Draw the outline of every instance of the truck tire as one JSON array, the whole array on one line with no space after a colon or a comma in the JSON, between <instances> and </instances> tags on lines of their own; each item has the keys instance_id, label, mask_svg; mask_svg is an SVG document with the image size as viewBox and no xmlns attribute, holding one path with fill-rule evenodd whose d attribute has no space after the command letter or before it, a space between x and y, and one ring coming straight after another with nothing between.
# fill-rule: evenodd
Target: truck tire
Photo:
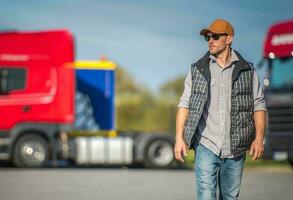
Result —
<instances>
[{"instance_id":1,"label":"truck tire","mask_svg":"<svg viewBox=\"0 0 293 200\"><path fill-rule=\"evenodd\" d=\"M152 138L147 144L144 151L144 166L148 168L169 168L173 165L175 160L174 161L173 145L171 141L165 138Z\"/></svg>"},{"instance_id":2,"label":"truck tire","mask_svg":"<svg viewBox=\"0 0 293 200\"><path fill-rule=\"evenodd\" d=\"M22 135L16 143L13 153L13 161L14 165L18 167L31 168L42 167L46 165L48 161L49 155L49 150L47 141L41 136L34 134L27 134L23 136Z\"/></svg>"},{"instance_id":3,"label":"truck tire","mask_svg":"<svg viewBox=\"0 0 293 200\"><path fill-rule=\"evenodd\" d=\"M293 159L289 159L288 161L289 165L293 168Z\"/></svg>"}]
</instances>

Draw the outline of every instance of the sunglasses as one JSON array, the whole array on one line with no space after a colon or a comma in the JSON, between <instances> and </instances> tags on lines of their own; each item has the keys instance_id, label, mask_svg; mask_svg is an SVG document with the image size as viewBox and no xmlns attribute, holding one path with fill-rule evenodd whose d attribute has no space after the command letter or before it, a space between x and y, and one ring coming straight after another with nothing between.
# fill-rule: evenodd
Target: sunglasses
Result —
<instances>
[{"instance_id":1,"label":"sunglasses","mask_svg":"<svg viewBox=\"0 0 293 200\"><path fill-rule=\"evenodd\" d=\"M221 36L227 36L227 34L214 34L210 35L204 35L205 40L208 41L210 40L211 37L213 40L219 40Z\"/></svg>"}]
</instances>

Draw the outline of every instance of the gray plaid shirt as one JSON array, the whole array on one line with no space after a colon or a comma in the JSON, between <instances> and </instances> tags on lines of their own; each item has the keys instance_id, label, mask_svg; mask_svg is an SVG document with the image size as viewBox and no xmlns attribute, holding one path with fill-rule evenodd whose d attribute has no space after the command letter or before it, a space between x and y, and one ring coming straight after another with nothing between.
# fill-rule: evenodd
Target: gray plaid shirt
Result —
<instances>
[{"instance_id":1,"label":"gray plaid shirt","mask_svg":"<svg viewBox=\"0 0 293 200\"><path fill-rule=\"evenodd\" d=\"M210 70L211 74L210 91L207 101L204 107L203 113L198 125L196 134L197 144L200 143L205 146L217 155L223 158L232 158L240 155L231 155L230 144L230 131L231 121L230 117L231 105L232 73L235 66L231 65L223 69L217 63L214 56L210 56ZM262 110L266 111L264 96L259 81L256 71L254 71L253 80L254 111ZM185 80L185 86L183 94L178 105L180 107L189 108L189 101L191 93L191 70L190 70ZM232 51L231 62L239 60L233 49Z\"/></svg>"}]
</instances>

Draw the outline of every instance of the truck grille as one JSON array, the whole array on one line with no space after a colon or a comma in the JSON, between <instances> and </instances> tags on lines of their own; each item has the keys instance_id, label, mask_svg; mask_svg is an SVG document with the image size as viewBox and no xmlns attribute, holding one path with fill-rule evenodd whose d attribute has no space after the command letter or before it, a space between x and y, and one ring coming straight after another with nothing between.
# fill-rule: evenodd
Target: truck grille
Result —
<instances>
[{"instance_id":1,"label":"truck grille","mask_svg":"<svg viewBox=\"0 0 293 200\"><path fill-rule=\"evenodd\" d=\"M269 132L267 136L267 138L270 144L270 147L274 150L289 150L293 144L293 107L291 106L285 106L281 107L268 107L269 124L268 125Z\"/></svg>"}]
</instances>

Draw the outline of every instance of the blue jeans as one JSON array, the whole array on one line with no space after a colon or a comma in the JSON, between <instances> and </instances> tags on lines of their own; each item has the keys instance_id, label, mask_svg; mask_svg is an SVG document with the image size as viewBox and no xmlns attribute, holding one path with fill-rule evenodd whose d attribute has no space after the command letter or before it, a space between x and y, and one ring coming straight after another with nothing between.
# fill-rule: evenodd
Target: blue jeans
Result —
<instances>
[{"instance_id":1,"label":"blue jeans","mask_svg":"<svg viewBox=\"0 0 293 200\"><path fill-rule=\"evenodd\" d=\"M200 144L196 147L195 162L195 170L197 193L197 200L216 200L217 184L219 188L219 200L233 200L238 199L240 188L244 163L246 155L245 154L236 158L231 159L225 158L221 158L202 145Z\"/></svg>"}]
</instances>

